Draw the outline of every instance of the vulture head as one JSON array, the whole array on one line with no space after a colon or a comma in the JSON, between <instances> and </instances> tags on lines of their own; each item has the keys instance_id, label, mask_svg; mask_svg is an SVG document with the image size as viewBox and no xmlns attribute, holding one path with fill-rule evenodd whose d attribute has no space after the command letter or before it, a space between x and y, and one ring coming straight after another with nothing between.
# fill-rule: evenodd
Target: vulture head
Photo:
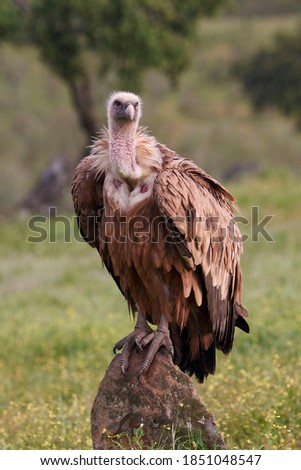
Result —
<instances>
[{"instance_id":1,"label":"vulture head","mask_svg":"<svg viewBox=\"0 0 301 470\"><path fill-rule=\"evenodd\" d=\"M141 99L135 94L128 92L119 91L112 94L109 99L107 107L109 139L109 152L111 164L111 169L115 177L125 181L134 182L140 178L142 173L141 169L137 163L135 146L137 129L141 115Z\"/></svg>"},{"instance_id":2,"label":"vulture head","mask_svg":"<svg viewBox=\"0 0 301 470\"><path fill-rule=\"evenodd\" d=\"M110 97L108 103L107 109L109 129L112 128L116 128L124 125L125 124L130 124L133 126L137 127L141 116L141 101L140 97L132 93L128 92L114 92Z\"/></svg>"}]
</instances>

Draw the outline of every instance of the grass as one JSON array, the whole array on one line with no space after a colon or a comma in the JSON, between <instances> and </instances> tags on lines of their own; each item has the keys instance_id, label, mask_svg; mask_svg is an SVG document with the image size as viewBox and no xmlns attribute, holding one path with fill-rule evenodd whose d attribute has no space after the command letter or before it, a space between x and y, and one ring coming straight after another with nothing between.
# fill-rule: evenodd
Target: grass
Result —
<instances>
[{"instance_id":1,"label":"grass","mask_svg":"<svg viewBox=\"0 0 301 470\"><path fill-rule=\"evenodd\" d=\"M132 329L126 306L112 280L102 268L96 252L88 246L73 239L71 243L65 243L64 224L56 224L57 242L29 243L27 221L13 218L3 220L1 226L0 272L1 284L0 366L2 379L0 386L1 411L0 426L0 449L91 449L89 413L99 383L112 357L112 347L115 341ZM246 449L297 449L301 447L301 392L299 371L301 366L299 283L301 272L300 248L301 190L298 178L287 172L272 171L235 183L231 188L237 197L244 216L249 217L252 205L260 207L260 219L269 214L275 216L266 227L275 241L267 243L261 236L258 242L246 242L243 261L245 287L244 302L250 312L251 335L247 336L238 330L233 352L228 357L218 354L216 375L209 378L204 385L198 385L200 394L215 418L229 448ZM250 224L240 227L250 235Z\"/></svg>"},{"instance_id":2,"label":"grass","mask_svg":"<svg viewBox=\"0 0 301 470\"><path fill-rule=\"evenodd\" d=\"M153 442L151 446L148 450L209 450L203 440L201 432L193 432L187 427L187 433L183 434L183 427L180 431L173 422L172 426L166 425L168 426L163 427L161 435L158 442ZM144 432L143 427L141 424L138 428L134 428L131 436L127 433L122 433L112 436L107 433L106 438L111 441L115 449L120 449L145 450ZM171 449L162 443L160 439L165 440L167 436L170 438L171 445Z\"/></svg>"}]
</instances>

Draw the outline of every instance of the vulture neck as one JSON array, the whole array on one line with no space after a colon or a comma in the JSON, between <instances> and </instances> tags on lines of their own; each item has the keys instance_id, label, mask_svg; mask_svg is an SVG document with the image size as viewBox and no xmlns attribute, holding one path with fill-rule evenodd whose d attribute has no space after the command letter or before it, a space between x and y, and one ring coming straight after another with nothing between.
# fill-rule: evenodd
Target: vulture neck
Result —
<instances>
[{"instance_id":1,"label":"vulture neck","mask_svg":"<svg viewBox=\"0 0 301 470\"><path fill-rule=\"evenodd\" d=\"M120 178L128 182L134 183L139 180L142 174L142 170L136 160L136 141L137 123L130 122L126 121L127 122L113 122L111 126L109 124L109 152L112 170L115 176Z\"/></svg>"}]
</instances>

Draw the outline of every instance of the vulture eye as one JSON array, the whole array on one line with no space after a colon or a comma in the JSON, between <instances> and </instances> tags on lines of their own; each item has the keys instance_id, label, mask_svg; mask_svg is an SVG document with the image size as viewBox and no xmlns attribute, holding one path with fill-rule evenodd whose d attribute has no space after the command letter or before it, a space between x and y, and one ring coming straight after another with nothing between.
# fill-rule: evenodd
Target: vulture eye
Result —
<instances>
[{"instance_id":1,"label":"vulture eye","mask_svg":"<svg viewBox=\"0 0 301 470\"><path fill-rule=\"evenodd\" d=\"M120 107L121 106L121 102L117 100L114 101L114 106L116 107Z\"/></svg>"},{"instance_id":2,"label":"vulture eye","mask_svg":"<svg viewBox=\"0 0 301 470\"><path fill-rule=\"evenodd\" d=\"M139 104L139 102L135 102L134 105L134 106L136 110Z\"/></svg>"}]
</instances>

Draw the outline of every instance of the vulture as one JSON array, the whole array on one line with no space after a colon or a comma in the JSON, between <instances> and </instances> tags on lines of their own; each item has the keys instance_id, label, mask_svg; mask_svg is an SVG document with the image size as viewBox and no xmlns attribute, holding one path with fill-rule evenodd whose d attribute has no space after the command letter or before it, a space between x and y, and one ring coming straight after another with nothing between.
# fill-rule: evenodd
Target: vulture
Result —
<instances>
[{"instance_id":1,"label":"vulture","mask_svg":"<svg viewBox=\"0 0 301 470\"><path fill-rule=\"evenodd\" d=\"M123 373L127 371L132 350L147 350L138 375L146 373L159 349L165 347L174 363L184 372L193 375L201 382L210 374L214 374L216 362L216 348L226 354L230 352L233 343L235 326L248 333L249 327L245 319L249 314L242 304L242 279L240 261L242 250L241 234L235 222L233 211L237 207L234 197L218 182L197 166L194 162L184 158L157 141L145 128L140 126L142 103L140 97L131 92L112 92L107 104L108 126L101 131L91 147L90 155L82 159L75 170L71 189L74 206L81 235L87 243L97 250L105 266L125 298L136 321L134 331L116 343L113 351L120 350L120 366Z\"/></svg>"}]
</instances>

